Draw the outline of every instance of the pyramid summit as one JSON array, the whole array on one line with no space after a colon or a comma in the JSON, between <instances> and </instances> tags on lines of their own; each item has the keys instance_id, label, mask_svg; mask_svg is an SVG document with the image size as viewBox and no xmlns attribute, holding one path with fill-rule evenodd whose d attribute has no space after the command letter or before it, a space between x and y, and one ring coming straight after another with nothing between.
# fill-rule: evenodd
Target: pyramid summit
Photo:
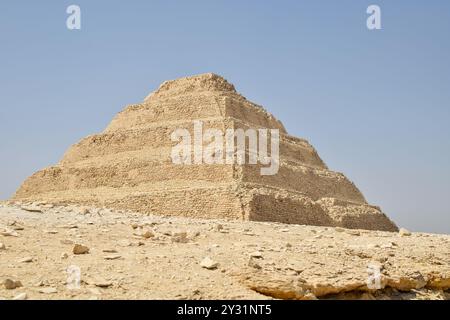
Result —
<instances>
[{"instance_id":1,"label":"pyramid summit","mask_svg":"<svg viewBox=\"0 0 450 320\"><path fill-rule=\"evenodd\" d=\"M214 218L262 221L393 231L397 230L395 224L377 207L368 204L357 187L342 174L329 170L316 151L306 140L289 135L280 121L260 106L249 101L237 92L232 84L216 74L209 73L165 82L141 103L128 106L116 116L102 133L88 136L70 148L58 164L39 171L26 180L13 197L17 201L44 201L63 204L79 204L128 210L146 213L202 218ZM230 163L226 162L175 164L171 155L176 142L172 139L172 133L181 128L195 137L196 124L201 123L203 131L211 129L224 133L230 130L271 130L279 133L279 154L276 175L261 175L262 163ZM251 157L251 150L246 149L246 156ZM194 148L192 157L196 156Z\"/></svg>"},{"instance_id":2,"label":"pyramid summit","mask_svg":"<svg viewBox=\"0 0 450 320\"><path fill-rule=\"evenodd\" d=\"M193 91L228 92L237 94L234 85L229 83L226 79L216 74L212 73L207 73L194 76L182 78L176 80L164 81L156 91L151 93L144 101L147 101L153 98L160 98L168 95L173 96Z\"/></svg>"}]
</instances>

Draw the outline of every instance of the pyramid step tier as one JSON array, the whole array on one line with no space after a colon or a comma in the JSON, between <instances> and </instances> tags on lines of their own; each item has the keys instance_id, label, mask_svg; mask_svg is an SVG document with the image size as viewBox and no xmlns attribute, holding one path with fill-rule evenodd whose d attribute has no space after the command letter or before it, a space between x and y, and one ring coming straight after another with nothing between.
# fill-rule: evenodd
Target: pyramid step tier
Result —
<instances>
[{"instance_id":1,"label":"pyramid step tier","mask_svg":"<svg viewBox=\"0 0 450 320\"><path fill-rule=\"evenodd\" d=\"M17 192L17 197L23 197L48 191L66 191L78 189L93 188L101 186L119 188L123 186L136 186L147 183L148 181L161 182L175 180L212 182L221 181L252 183L294 190L316 200L323 197L330 197L365 204L365 199L356 187L343 174L321 169L315 169L303 166L295 166L281 163L278 173L274 175L260 176L261 165L246 165L206 164L176 165L169 162L154 162L140 161L136 159L129 159L115 163L103 162L102 166L86 166L72 165L51 167L38 172L29 178Z\"/></svg>"},{"instance_id":2,"label":"pyramid step tier","mask_svg":"<svg viewBox=\"0 0 450 320\"><path fill-rule=\"evenodd\" d=\"M171 140L171 133L180 128L186 129L191 133L192 141L194 136L193 122L180 121L175 123L171 122L163 124L159 124L141 129L124 130L93 135L87 137L71 147L64 156L61 162L66 165L71 163L88 159L94 157L104 157L109 155L146 149L150 149L171 148L179 143ZM326 168L326 166L315 150L306 140L293 137L285 134L280 134L280 148L279 153L281 159L289 158L293 160L301 162L309 166L320 168ZM221 118L215 118L211 119L204 119L203 130L211 129L218 129L225 133L228 128L238 128L247 129L242 123L230 118L225 119ZM203 146L207 146L210 141L203 141ZM270 153L270 144L268 140L268 150ZM170 149L166 149L168 150L167 156L170 156ZM245 145L248 149L248 140Z\"/></svg>"},{"instance_id":3,"label":"pyramid step tier","mask_svg":"<svg viewBox=\"0 0 450 320\"><path fill-rule=\"evenodd\" d=\"M248 220L327 226L339 226L347 228L392 231L396 231L397 227L376 207L332 198L323 198L316 201L300 193L284 189L263 187L249 183L241 187L233 183L207 183L196 181L176 181L169 184L144 185L137 188L129 187L118 188L104 187L47 192L22 199L27 201L47 201L63 204L82 204L92 206L134 211L144 213L174 216Z\"/></svg>"},{"instance_id":4,"label":"pyramid step tier","mask_svg":"<svg viewBox=\"0 0 450 320\"><path fill-rule=\"evenodd\" d=\"M287 133L281 122L276 119L262 107L248 101L237 95L229 95L205 93L192 96L182 96L175 98L158 99L151 102L131 105L119 113L115 117L104 131L109 132L124 130L128 130L131 128L142 128L150 125L157 125L161 123L183 121L192 121L201 119L216 118L233 118L248 123L250 127L258 127L265 128L278 129L283 133Z\"/></svg>"}]
</instances>

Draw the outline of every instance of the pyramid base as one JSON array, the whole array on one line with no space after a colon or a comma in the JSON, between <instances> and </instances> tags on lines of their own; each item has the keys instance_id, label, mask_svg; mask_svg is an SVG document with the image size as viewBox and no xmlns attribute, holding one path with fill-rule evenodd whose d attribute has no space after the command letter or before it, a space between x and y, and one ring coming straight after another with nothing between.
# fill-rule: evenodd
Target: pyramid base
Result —
<instances>
[{"instance_id":1,"label":"pyramid base","mask_svg":"<svg viewBox=\"0 0 450 320\"><path fill-rule=\"evenodd\" d=\"M196 218L261 221L291 224L313 225L388 231L397 231L397 226L382 213L378 207L331 198L323 198L315 201L306 196L294 191L250 184L240 185L233 183L224 183L218 186L205 184L196 186L194 181L190 187L183 184L162 189L151 186L135 188L131 187L115 188L102 187L91 189L81 189L66 191L57 191L38 194L30 197L12 199L24 202L44 201L57 204L73 204L100 207L138 212L146 214L150 214Z\"/></svg>"}]
</instances>

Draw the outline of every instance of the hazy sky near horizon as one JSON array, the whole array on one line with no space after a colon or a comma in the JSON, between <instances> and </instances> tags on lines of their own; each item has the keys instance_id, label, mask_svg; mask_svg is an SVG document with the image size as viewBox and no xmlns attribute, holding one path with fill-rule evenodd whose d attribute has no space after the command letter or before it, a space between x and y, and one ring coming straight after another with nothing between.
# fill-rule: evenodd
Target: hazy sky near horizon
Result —
<instances>
[{"instance_id":1,"label":"hazy sky near horizon","mask_svg":"<svg viewBox=\"0 0 450 320\"><path fill-rule=\"evenodd\" d=\"M17 0L0 2L0 200L10 197L26 177L44 167L57 163L67 148L89 134L100 132L125 105L139 102L165 80L207 72L217 73L234 83L238 91L251 100L262 105L284 123L290 134L308 139L331 169L342 172L358 186L370 203L378 205L400 226L416 231L450 233L450 125L450 1L349 1L205 1L92 1L82 0L27 1ZM82 30L70 32L66 27L66 8L72 4L80 5L82 14ZM382 15L382 30L369 31L366 27L366 9L371 4L380 5Z\"/></svg>"}]
</instances>

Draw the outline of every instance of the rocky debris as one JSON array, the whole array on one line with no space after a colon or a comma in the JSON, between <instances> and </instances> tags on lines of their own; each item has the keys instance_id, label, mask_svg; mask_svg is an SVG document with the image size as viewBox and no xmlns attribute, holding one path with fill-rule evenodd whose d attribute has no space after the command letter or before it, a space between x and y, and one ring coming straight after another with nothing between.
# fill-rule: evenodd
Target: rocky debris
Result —
<instances>
[{"instance_id":1,"label":"rocky debris","mask_svg":"<svg viewBox=\"0 0 450 320\"><path fill-rule=\"evenodd\" d=\"M56 234L59 232L56 230L44 230L45 233L50 234Z\"/></svg>"},{"instance_id":2,"label":"rocky debris","mask_svg":"<svg viewBox=\"0 0 450 320\"><path fill-rule=\"evenodd\" d=\"M25 205L21 206L21 209L29 212L42 213L42 209L36 204L33 204L29 205Z\"/></svg>"},{"instance_id":3,"label":"rocky debris","mask_svg":"<svg viewBox=\"0 0 450 320\"><path fill-rule=\"evenodd\" d=\"M79 214L84 215L90 214L91 213L89 209L85 207L81 207L83 208L80 208Z\"/></svg>"},{"instance_id":4,"label":"rocky debris","mask_svg":"<svg viewBox=\"0 0 450 320\"><path fill-rule=\"evenodd\" d=\"M46 281L45 281L41 279L39 280L35 283L36 288L37 287L41 287L46 285L47 284Z\"/></svg>"},{"instance_id":5,"label":"rocky debris","mask_svg":"<svg viewBox=\"0 0 450 320\"><path fill-rule=\"evenodd\" d=\"M12 230L18 231L22 231L25 228L16 221L13 221L7 224L12 228Z\"/></svg>"},{"instance_id":6,"label":"rocky debris","mask_svg":"<svg viewBox=\"0 0 450 320\"><path fill-rule=\"evenodd\" d=\"M110 281L104 280L96 280L95 282L94 280L94 285L101 288L107 288L113 285L114 284Z\"/></svg>"},{"instance_id":7,"label":"rocky debris","mask_svg":"<svg viewBox=\"0 0 450 320\"><path fill-rule=\"evenodd\" d=\"M103 249L102 251L105 253L116 253L119 252L115 249Z\"/></svg>"},{"instance_id":8,"label":"rocky debris","mask_svg":"<svg viewBox=\"0 0 450 320\"><path fill-rule=\"evenodd\" d=\"M100 290L97 288L89 288L89 290L88 288L89 292L97 296L101 295L102 294Z\"/></svg>"},{"instance_id":9,"label":"rocky debris","mask_svg":"<svg viewBox=\"0 0 450 320\"><path fill-rule=\"evenodd\" d=\"M86 254L89 253L90 249L87 246L79 244L75 244L75 246L73 248L73 253L76 255Z\"/></svg>"},{"instance_id":10,"label":"rocky debris","mask_svg":"<svg viewBox=\"0 0 450 320\"><path fill-rule=\"evenodd\" d=\"M406 229L402 228L399 230L399 235L402 236L411 236L411 232Z\"/></svg>"},{"instance_id":11,"label":"rocky debris","mask_svg":"<svg viewBox=\"0 0 450 320\"><path fill-rule=\"evenodd\" d=\"M131 225L132 229L136 229L140 226L139 225L138 223L134 223Z\"/></svg>"},{"instance_id":12,"label":"rocky debris","mask_svg":"<svg viewBox=\"0 0 450 320\"><path fill-rule=\"evenodd\" d=\"M218 269L216 268L220 265L217 262L208 257L205 257L200 263L200 267L210 270Z\"/></svg>"},{"instance_id":13,"label":"rocky debris","mask_svg":"<svg viewBox=\"0 0 450 320\"><path fill-rule=\"evenodd\" d=\"M133 242L129 241L131 240L126 239L122 239L117 242L117 244L118 246L123 247L129 247L133 245Z\"/></svg>"},{"instance_id":14,"label":"rocky debris","mask_svg":"<svg viewBox=\"0 0 450 320\"><path fill-rule=\"evenodd\" d=\"M397 274L398 270L395 265L387 267L377 263L368 261L367 268L362 265L347 272L348 277L339 277L329 271L323 270L322 273L309 270L300 270L293 274L289 272L279 272L278 269L261 271L255 272L250 270L242 275L242 282L250 288L255 291L270 297L280 299L297 299L301 300L305 299L328 298L342 298L351 297L357 293L360 295L364 293L371 294L375 293L379 296L388 296L393 294L393 290L397 292L410 292L414 290L425 289L450 288L450 272L447 274L447 278L441 278L437 279L431 275L425 276L423 272L417 271L408 272L408 273ZM379 275L379 284L375 286L376 277L377 271ZM301 277L297 276L301 273ZM371 284L376 287L369 286ZM365 298L361 296L357 298ZM338 274L345 274L341 272Z\"/></svg>"},{"instance_id":15,"label":"rocky debris","mask_svg":"<svg viewBox=\"0 0 450 320\"><path fill-rule=\"evenodd\" d=\"M46 288L42 288L38 290L39 293L46 294L54 294L58 293L58 290L56 288L52 287L44 287Z\"/></svg>"},{"instance_id":16,"label":"rocky debris","mask_svg":"<svg viewBox=\"0 0 450 320\"><path fill-rule=\"evenodd\" d=\"M149 230L144 231L141 235L142 237L146 239L153 238L155 236L154 233Z\"/></svg>"},{"instance_id":17,"label":"rocky debris","mask_svg":"<svg viewBox=\"0 0 450 320\"><path fill-rule=\"evenodd\" d=\"M389 242L382 244L380 247L384 249L392 249L398 247L397 243L393 241L389 241Z\"/></svg>"},{"instance_id":18,"label":"rocky debris","mask_svg":"<svg viewBox=\"0 0 450 320\"><path fill-rule=\"evenodd\" d=\"M104 258L106 260L116 260L121 258L121 255L116 254L113 254L109 255L105 255Z\"/></svg>"},{"instance_id":19,"label":"rocky debris","mask_svg":"<svg viewBox=\"0 0 450 320\"><path fill-rule=\"evenodd\" d=\"M12 290L23 286L21 282L21 281L11 279L7 278L9 279L5 279L3 283L4 287L8 290Z\"/></svg>"},{"instance_id":20,"label":"rocky debris","mask_svg":"<svg viewBox=\"0 0 450 320\"><path fill-rule=\"evenodd\" d=\"M6 245L5 244L0 242L0 250L6 250Z\"/></svg>"},{"instance_id":21,"label":"rocky debris","mask_svg":"<svg viewBox=\"0 0 450 320\"><path fill-rule=\"evenodd\" d=\"M31 257L26 257L21 259L17 262L22 263L29 263L33 262L33 258Z\"/></svg>"},{"instance_id":22,"label":"rocky debris","mask_svg":"<svg viewBox=\"0 0 450 320\"><path fill-rule=\"evenodd\" d=\"M11 300L26 300L28 297L26 293L21 293L17 295Z\"/></svg>"},{"instance_id":23,"label":"rocky debris","mask_svg":"<svg viewBox=\"0 0 450 320\"><path fill-rule=\"evenodd\" d=\"M0 225L0 234L6 237L19 237L19 234L15 231L8 228L2 228Z\"/></svg>"},{"instance_id":24,"label":"rocky debris","mask_svg":"<svg viewBox=\"0 0 450 320\"><path fill-rule=\"evenodd\" d=\"M147 239L154 238L155 236L155 235L152 231L148 230L140 229L138 227L137 231L133 232L133 236L136 238L142 238Z\"/></svg>"},{"instance_id":25,"label":"rocky debris","mask_svg":"<svg viewBox=\"0 0 450 320\"><path fill-rule=\"evenodd\" d=\"M64 210L40 213L25 212L18 207L0 210L0 228L23 225L26 231L20 233L20 237L7 238L8 251L0 252L0 296L10 298L24 291L11 292L3 283L3 279L17 279L35 289L58 288L56 293L32 296L39 299L88 299L94 296L104 299L276 299L450 299L450 236L413 233L409 236L399 236L398 232L384 232L357 230L360 235L354 235L354 230L294 225L286 227L277 223L192 219L174 217L142 216L135 213L111 211L100 217L89 217L89 222L78 215L78 207L71 205L71 214ZM82 240L92 248L91 254L81 257L71 256L70 250ZM151 242L129 233L145 231L148 225L156 235ZM82 284L81 290L65 290L60 286L71 283L69 279L76 279L77 273ZM217 224L226 226L227 235L214 231ZM34 263L15 263L28 255L33 258ZM174 236L189 239L186 245L172 240ZM60 231L50 236L42 231L53 229ZM77 229L62 229L62 226L77 224ZM372 282L378 290L369 288L368 280L380 279ZM139 225L131 232L130 225L137 220ZM250 231L256 235L250 238L243 234ZM104 279L88 280L100 274ZM289 230L281 233L281 229Z\"/></svg>"},{"instance_id":26,"label":"rocky debris","mask_svg":"<svg viewBox=\"0 0 450 320\"><path fill-rule=\"evenodd\" d=\"M360 231L356 230L348 229L346 231L347 234L355 236L360 236L361 232L360 234Z\"/></svg>"},{"instance_id":27,"label":"rocky debris","mask_svg":"<svg viewBox=\"0 0 450 320\"><path fill-rule=\"evenodd\" d=\"M72 223L70 224L63 226L63 228L68 229L76 229L79 227L75 224Z\"/></svg>"},{"instance_id":28,"label":"rocky debris","mask_svg":"<svg viewBox=\"0 0 450 320\"><path fill-rule=\"evenodd\" d=\"M172 234L172 242L183 243L187 243L189 240L187 236L187 232L176 232Z\"/></svg>"},{"instance_id":29,"label":"rocky debris","mask_svg":"<svg viewBox=\"0 0 450 320\"><path fill-rule=\"evenodd\" d=\"M262 269L261 265L260 265L256 262L254 258L250 257L248 264L249 267L256 269Z\"/></svg>"},{"instance_id":30,"label":"rocky debris","mask_svg":"<svg viewBox=\"0 0 450 320\"><path fill-rule=\"evenodd\" d=\"M261 251L257 251L250 253L250 257L253 258L258 258L256 259L263 258L263 255Z\"/></svg>"}]
</instances>

